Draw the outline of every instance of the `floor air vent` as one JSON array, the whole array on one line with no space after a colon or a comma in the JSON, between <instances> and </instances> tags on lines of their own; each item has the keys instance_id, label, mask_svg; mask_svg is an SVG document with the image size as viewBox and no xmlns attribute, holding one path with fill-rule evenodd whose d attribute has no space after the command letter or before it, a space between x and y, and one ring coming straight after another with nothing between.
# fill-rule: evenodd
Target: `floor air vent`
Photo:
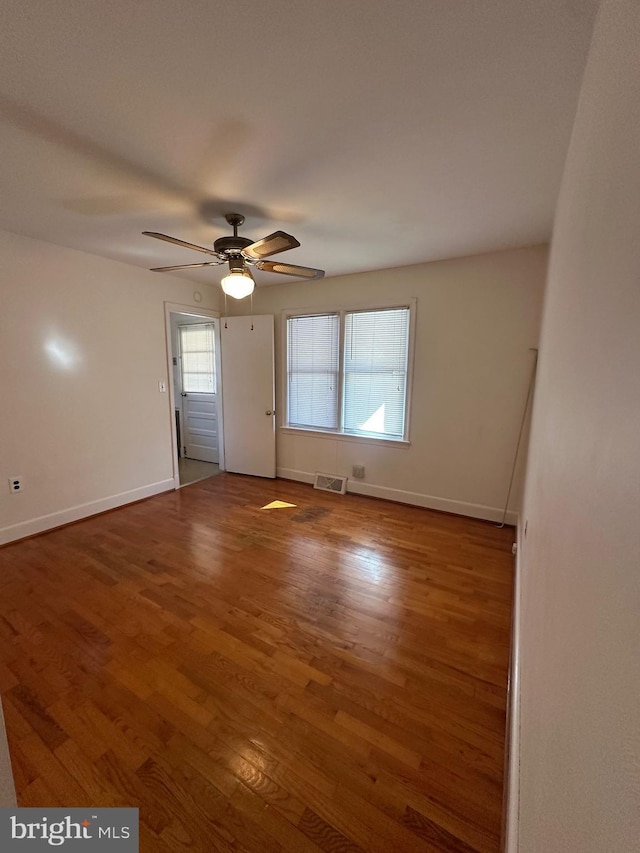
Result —
<instances>
[{"instance_id":1,"label":"floor air vent","mask_svg":"<svg viewBox=\"0 0 640 853\"><path fill-rule=\"evenodd\" d=\"M346 494L347 477L336 475L332 475L316 473L315 477L314 486L315 489L341 494Z\"/></svg>"}]
</instances>

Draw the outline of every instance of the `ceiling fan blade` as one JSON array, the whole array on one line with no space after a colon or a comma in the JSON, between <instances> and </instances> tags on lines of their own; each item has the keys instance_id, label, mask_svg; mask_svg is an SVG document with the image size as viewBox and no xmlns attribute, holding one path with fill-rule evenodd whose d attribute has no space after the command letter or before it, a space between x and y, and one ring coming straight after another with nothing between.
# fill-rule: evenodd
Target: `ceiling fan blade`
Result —
<instances>
[{"instance_id":1,"label":"ceiling fan blade","mask_svg":"<svg viewBox=\"0 0 640 853\"><path fill-rule=\"evenodd\" d=\"M192 264L181 265L173 266L169 266L157 268L151 268L150 271L162 272L169 271L186 269L195 268L200 268L205 267L221 265L225 261L218 261L216 262L207 262Z\"/></svg>"},{"instance_id":2,"label":"ceiling fan blade","mask_svg":"<svg viewBox=\"0 0 640 853\"><path fill-rule=\"evenodd\" d=\"M168 242L204 253L218 257L218 255L214 250L203 247L166 235L157 232L143 231L142 234L148 236Z\"/></svg>"},{"instance_id":3,"label":"ceiling fan blade","mask_svg":"<svg viewBox=\"0 0 640 853\"><path fill-rule=\"evenodd\" d=\"M255 265L259 269L264 271L287 275L311 279L318 279L324 277L324 270L277 262L267 261L261 261Z\"/></svg>"},{"instance_id":4,"label":"ceiling fan blade","mask_svg":"<svg viewBox=\"0 0 640 853\"><path fill-rule=\"evenodd\" d=\"M254 260L258 260L293 248L299 247L300 243L292 236L282 231L276 231L264 238L248 246L242 250L242 254L247 258Z\"/></svg>"}]
</instances>

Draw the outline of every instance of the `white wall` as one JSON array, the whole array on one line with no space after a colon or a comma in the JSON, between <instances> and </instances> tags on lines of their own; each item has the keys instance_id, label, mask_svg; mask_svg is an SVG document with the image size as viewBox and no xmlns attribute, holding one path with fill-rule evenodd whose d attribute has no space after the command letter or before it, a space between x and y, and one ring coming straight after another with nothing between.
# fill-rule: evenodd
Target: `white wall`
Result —
<instances>
[{"instance_id":1,"label":"white wall","mask_svg":"<svg viewBox=\"0 0 640 853\"><path fill-rule=\"evenodd\" d=\"M507 492L511 468L532 362L530 347L537 347L540 310L546 269L546 248L542 246L334 278L309 283L258 287L254 297L254 312L276 314L278 422L282 426L285 408L282 321L283 309L318 309L382 304L417 297L417 319L410 448L398 448L360 441L278 432L277 461L279 474L300 479L310 478L315 471L350 475L353 463L366 466L365 482L350 480L350 490L491 519L500 519ZM513 507L521 490L515 485Z\"/></svg>"},{"instance_id":2,"label":"white wall","mask_svg":"<svg viewBox=\"0 0 640 853\"><path fill-rule=\"evenodd\" d=\"M524 512L528 528L519 563L522 583L520 646L520 780L519 847L513 842L508 849L527 853L635 853L640 847L640 47L640 6L636 0L604 0L585 74L555 225L542 336L539 379L534 410Z\"/></svg>"},{"instance_id":3,"label":"white wall","mask_svg":"<svg viewBox=\"0 0 640 853\"><path fill-rule=\"evenodd\" d=\"M193 293L198 289L204 297L197 307L218 308L217 290L16 235L0 231L0 357L2 365L0 391L0 543L171 487L172 469L169 394L158 392L158 381L169 379L166 357L164 301L194 306ZM9 494L8 476L23 476L24 492L14 495Z\"/></svg>"}]
</instances>

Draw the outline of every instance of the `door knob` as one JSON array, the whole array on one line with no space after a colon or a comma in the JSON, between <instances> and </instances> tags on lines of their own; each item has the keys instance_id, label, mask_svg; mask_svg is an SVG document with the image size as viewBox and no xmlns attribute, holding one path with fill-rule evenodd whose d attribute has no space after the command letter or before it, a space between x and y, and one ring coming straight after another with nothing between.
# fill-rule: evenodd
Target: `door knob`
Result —
<instances>
[{"instance_id":1,"label":"door knob","mask_svg":"<svg viewBox=\"0 0 640 853\"><path fill-rule=\"evenodd\" d=\"M275 411L270 410L266 410L264 414L268 416L275 415Z\"/></svg>"}]
</instances>

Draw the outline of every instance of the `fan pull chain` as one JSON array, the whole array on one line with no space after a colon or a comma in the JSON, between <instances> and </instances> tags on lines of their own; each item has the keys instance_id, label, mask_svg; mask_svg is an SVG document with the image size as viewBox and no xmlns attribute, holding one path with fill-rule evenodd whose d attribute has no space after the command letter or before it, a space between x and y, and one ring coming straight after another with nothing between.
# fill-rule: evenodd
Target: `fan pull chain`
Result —
<instances>
[{"instance_id":1,"label":"fan pull chain","mask_svg":"<svg viewBox=\"0 0 640 853\"><path fill-rule=\"evenodd\" d=\"M255 330L254 329L253 316L253 291L250 296L250 300L251 314L252 315L251 320L251 331Z\"/></svg>"}]
</instances>

